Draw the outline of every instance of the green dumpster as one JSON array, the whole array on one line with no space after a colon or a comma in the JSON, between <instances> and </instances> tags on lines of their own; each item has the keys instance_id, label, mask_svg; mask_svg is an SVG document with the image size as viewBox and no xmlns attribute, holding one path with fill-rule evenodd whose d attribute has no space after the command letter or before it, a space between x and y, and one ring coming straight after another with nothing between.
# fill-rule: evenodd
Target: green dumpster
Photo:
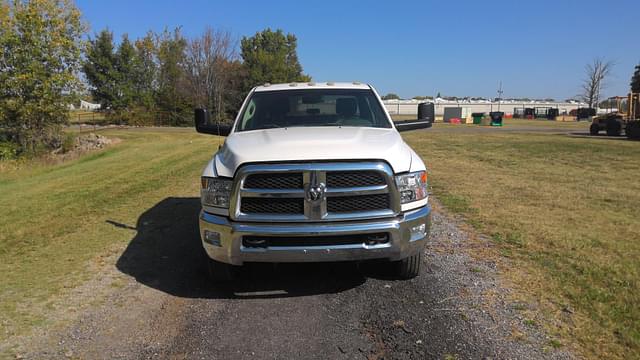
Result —
<instances>
[{"instance_id":1,"label":"green dumpster","mask_svg":"<svg viewBox=\"0 0 640 360\"><path fill-rule=\"evenodd\" d=\"M482 120L485 115L484 113L472 113L473 123L473 124L480 125L482 121Z\"/></svg>"},{"instance_id":2,"label":"green dumpster","mask_svg":"<svg viewBox=\"0 0 640 360\"><path fill-rule=\"evenodd\" d=\"M491 126L502 126L502 117L504 116L504 112L490 112L491 122Z\"/></svg>"}]
</instances>

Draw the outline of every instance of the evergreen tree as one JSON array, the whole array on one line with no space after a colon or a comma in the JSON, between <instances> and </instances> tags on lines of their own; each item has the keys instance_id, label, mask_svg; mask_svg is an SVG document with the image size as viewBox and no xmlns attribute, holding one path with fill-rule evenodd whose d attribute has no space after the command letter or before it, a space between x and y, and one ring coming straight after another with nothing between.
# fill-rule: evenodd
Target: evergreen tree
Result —
<instances>
[{"instance_id":1,"label":"evergreen tree","mask_svg":"<svg viewBox=\"0 0 640 360\"><path fill-rule=\"evenodd\" d=\"M135 45L136 51L134 81L138 106L148 110L154 109L155 105L154 100L155 82L155 78L157 74L157 65L155 59L156 49L153 32L149 32L143 38L136 40Z\"/></svg>"},{"instance_id":2,"label":"evergreen tree","mask_svg":"<svg viewBox=\"0 0 640 360\"><path fill-rule=\"evenodd\" d=\"M113 105L114 110L129 110L133 107L134 101L137 96L135 89L136 63L136 51L133 45L129 40L127 35L124 35L115 55L116 87L116 96Z\"/></svg>"},{"instance_id":3,"label":"evergreen tree","mask_svg":"<svg viewBox=\"0 0 640 360\"><path fill-rule=\"evenodd\" d=\"M631 86L632 92L636 93L640 93L640 64L639 64L635 67L635 71L632 77L631 84Z\"/></svg>"},{"instance_id":4,"label":"evergreen tree","mask_svg":"<svg viewBox=\"0 0 640 360\"><path fill-rule=\"evenodd\" d=\"M116 66L116 55L114 52L113 35L107 28L98 34L95 39L90 39L86 51L86 59L83 65L83 69L85 76L91 87L91 93L93 97L105 110L112 109L118 97L118 87L117 89L118 78Z\"/></svg>"},{"instance_id":5,"label":"evergreen tree","mask_svg":"<svg viewBox=\"0 0 640 360\"><path fill-rule=\"evenodd\" d=\"M257 33L251 37L244 37L241 41L241 54L246 70L246 82L245 86L247 89L260 84L267 83L305 82L311 80L310 76L303 74L303 70L297 55L297 38L292 34L286 34L281 30L273 31L269 28Z\"/></svg>"},{"instance_id":6,"label":"evergreen tree","mask_svg":"<svg viewBox=\"0 0 640 360\"><path fill-rule=\"evenodd\" d=\"M183 69L182 64L184 60L186 44L186 40L181 34L178 28L172 32L165 30L159 37L157 48L158 74L157 79L156 103L160 111L163 111L166 115L164 122L171 125L186 125L192 123L192 111L193 105L190 103L188 94L185 90Z\"/></svg>"}]
</instances>

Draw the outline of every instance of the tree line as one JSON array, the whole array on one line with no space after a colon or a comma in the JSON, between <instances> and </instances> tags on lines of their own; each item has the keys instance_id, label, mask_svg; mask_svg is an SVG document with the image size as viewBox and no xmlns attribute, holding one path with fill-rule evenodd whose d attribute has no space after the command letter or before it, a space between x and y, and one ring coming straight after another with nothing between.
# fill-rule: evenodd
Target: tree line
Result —
<instances>
[{"instance_id":1,"label":"tree line","mask_svg":"<svg viewBox=\"0 0 640 360\"><path fill-rule=\"evenodd\" d=\"M207 28L198 36L186 37L179 28L157 32L150 31L140 38L132 39L126 34L117 40L108 28L87 37L88 26L82 19L81 13L71 0L0 0L0 158L24 154L34 154L61 146L63 125L68 124L71 105L83 99L99 103L108 120L122 124L187 126L192 124L194 107L207 107L215 119L222 122L232 120L247 91L258 84L300 81L310 81L310 77L304 73L297 55L297 37L280 30L267 29L239 40L231 32Z\"/></svg>"},{"instance_id":2,"label":"tree line","mask_svg":"<svg viewBox=\"0 0 640 360\"><path fill-rule=\"evenodd\" d=\"M167 125L190 125L193 106L209 107L218 119L223 120L230 110L228 106L236 103L240 90L239 83L242 79L243 71L230 33L208 29L198 38L186 39L178 29L156 33L150 32L140 39L130 40L127 35L123 35L118 46L114 44L113 33L105 29L88 41L82 69L90 89L93 101L98 102L112 120L137 125L143 125L160 120Z\"/></svg>"},{"instance_id":3,"label":"tree line","mask_svg":"<svg viewBox=\"0 0 640 360\"><path fill-rule=\"evenodd\" d=\"M250 37L245 37L238 43L231 32L208 28L197 37L186 38L178 28L159 33L149 32L142 38L131 40L125 33L116 47L112 31L105 28L87 42L82 69L90 89L93 100L98 102L114 120L130 124L143 125L160 123L164 125L192 125L193 107L204 107L209 109L214 119L223 122L233 118L247 91L256 85L266 82L310 81L310 77L304 74L296 54L297 38L280 30L266 29Z\"/></svg>"}]
</instances>

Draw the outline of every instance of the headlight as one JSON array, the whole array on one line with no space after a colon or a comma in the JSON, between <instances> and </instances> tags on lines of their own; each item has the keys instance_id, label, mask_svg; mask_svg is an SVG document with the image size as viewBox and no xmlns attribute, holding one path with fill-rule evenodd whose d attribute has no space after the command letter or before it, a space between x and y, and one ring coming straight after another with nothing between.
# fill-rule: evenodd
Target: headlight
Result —
<instances>
[{"instance_id":1,"label":"headlight","mask_svg":"<svg viewBox=\"0 0 640 360\"><path fill-rule=\"evenodd\" d=\"M232 186L232 180L228 179L206 177L202 177L201 180L202 185L201 192L201 201L203 205L225 208L229 208L230 197Z\"/></svg>"},{"instance_id":2,"label":"headlight","mask_svg":"<svg viewBox=\"0 0 640 360\"><path fill-rule=\"evenodd\" d=\"M401 203L404 204L425 199L428 195L427 190L427 175L426 171L420 171L407 174L399 175L395 177L396 184L400 195Z\"/></svg>"}]
</instances>

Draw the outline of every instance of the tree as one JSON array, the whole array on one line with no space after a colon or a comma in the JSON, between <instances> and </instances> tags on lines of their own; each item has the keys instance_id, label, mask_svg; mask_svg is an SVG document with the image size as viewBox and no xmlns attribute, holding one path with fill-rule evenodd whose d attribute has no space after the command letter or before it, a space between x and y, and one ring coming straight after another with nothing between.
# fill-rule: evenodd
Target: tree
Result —
<instances>
[{"instance_id":1,"label":"tree","mask_svg":"<svg viewBox=\"0 0 640 360\"><path fill-rule=\"evenodd\" d=\"M127 35L123 35L122 39L116 50L113 41L113 35L108 29L104 29L94 39L90 39L86 51L86 58L83 64L83 69L87 80L91 86L91 92L94 98L101 104L102 108L108 111L110 116L116 117L118 121L128 122L131 118L131 112L139 98L138 88L140 79L138 75L140 64L136 48Z\"/></svg>"},{"instance_id":2,"label":"tree","mask_svg":"<svg viewBox=\"0 0 640 360\"><path fill-rule=\"evenodd\" d=\"M613 62L597 58L592 61L593 62L586 65L585 70L585 74L586 76L582 86L582 99L587 103L590 108L593 108L598 105L602 90L603 90L606 85L606 79L609 75L613 67Z\"/></svg>"},{"instance_id":3,"label":"tree","mask_svg":"<svg viewBox=\"0 0 640 360\"><path fill-rule=\"evenodd\" d=\"M111 109L117 100L118 95L117 86L118 78L116 66L116 56L114 52L113 35L108 29L104 29L93 39L89 39L87 47L85 51L86 58L83 64L83 70L86 78L91 87L91 93L94 99L101 104L102 109Z\"/></svg>"},{"instance_id":4,"label":"tree","mask_svg":"<svg viewBox=\"0 0 640 360\"><path fill-rule=\"evenodd\" d=\"M292 34L286 34L280 29L273 31L268 28L250 37L244 37L241 41L241 54L247 74L245 84L246 90L259 84L268 83L306 82L311 80L310 76L303 74L303 70L297 55L297 38Z\"/></svg>"},{"instance_id":5,"label":"tree","mask_svg":"<svg viewBox=\"0 0 640 360\"><path fill-rule=\"evenodd\" d=\"M246 69L241 61L237 60L226 65L230 74L233 74L229 78L226 95L226 112L227 118L231 119L235 118L243 102L246 95L244 88L246 81Z\"/></svg>"},{"instance_id":6,"label":"tree","mask_svg":"<svg viewBox=\"0 0 640 360\"><path fill-rule=\"evenodd\" d=\"M130 110L133 106L135 99L137 98L135 81L136 71L136 62L137 58L136 51L133 45L125 33L115 55L116 91L116 97L114 101L113 108L118 111Z\"/></svg>"},{"instance_id":7,"label":"tree","mask_svg":"<svg viewBox=\"0 0 640 360\"><path fill-rule=\"evenodd\" d=\"M165 122L172 125L183 125L190 124L192 120L192 112L193 104L190 103L185 84L185 79L183 67L185 57L186 39L182 36L179 27L172 32L166 30L157 38L157 54L158 68L156 98L156 103L159 109L167 114L167 118Z\"/></svg>"},{"instance_id":8,"label":"tree","mask_svg":"<svg viewBox=\"0 0 640 360\"><path fill-rule=\"evenodd\" d=\"M398 94L393 93L389 93L385 95L380 99L385 100L396 100L401 98L397 95Z\"/></svg>"},{"instance_id":9,"label":"tree","mask_svg":"<svg viewBox=\"0 0 640 360\"><path fill-rule=\"evenodd\" d=\"M632 77L631 82L631 91L635 93L640 93L640 64L639 64L635 67L635 71Z\"/></svg>"},{"instance_id":10,"label":"tree","mask_svg":"<svg viewBox=\"0 0 640 360\"><path fill-rule=\"evenodd\" d=\"M144 37L135 41L136 54L135 63L134 81L137 98L137 105L148 111L154 109L155 105L154 100L154 96L157 72L155 35L149 31Z\"/></svg>"},{"instance_id":11,"label":"tree","mask_svg":"<svg viewBox=\"0 0 640 360\"><path fill-rule=\"evenodd\" d=\"M221 121L226 115L228 103L233 90L231 82L233 78L238 76L240 67L232 65L238 60L237 50L237 42L233 40L231 33L226 31L215 31L208 27L200 37L188 41L184 65L187 82L195 105L210 109L216 120Z\"/></svg>"},{"instance_id":12,"label":"tree","mask_svg":"<svg viewBox=\"0 0 640 360\"><path fill-rule=\"evenodd\" d=\"M8 135L9 140L18 144L21 151L34 153L45 147L54 147L60 143L61 127L68 119L68 107L75 99L80 88L80 84L77 73L80 68L81 54L81 39L85 31L80 12L70 0L33 0L31 1L0 1L0 126Z\"/></svg>"}]
</instances>

